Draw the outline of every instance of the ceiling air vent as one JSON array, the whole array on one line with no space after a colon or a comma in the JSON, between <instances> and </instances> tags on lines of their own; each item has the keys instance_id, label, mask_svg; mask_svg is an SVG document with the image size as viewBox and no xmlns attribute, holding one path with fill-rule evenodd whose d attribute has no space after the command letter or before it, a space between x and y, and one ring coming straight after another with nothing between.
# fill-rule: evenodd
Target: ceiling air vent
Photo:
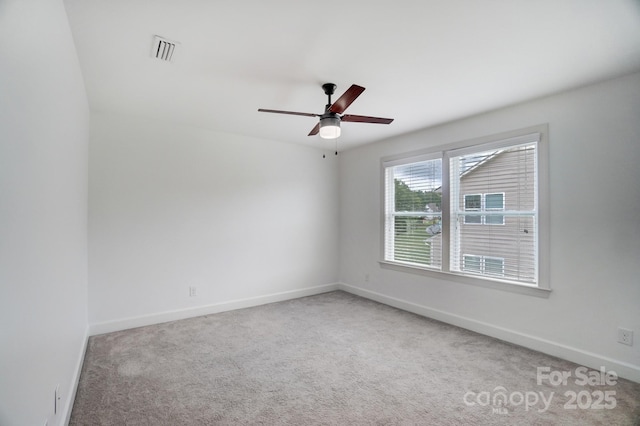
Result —
<instances>
[{"instance_id":1,"label":"ceiling air vent","mask_svg":"<svg viewBox=\"0 0 640 426\"><path fill-rule=\"evenodd\" d=\"M159 36L155 36L151 52L151 56L160 60L168 62L172 62L173 58L175 58L175 52L180 43L169 40Z\"/></svg>"}]
</instances>

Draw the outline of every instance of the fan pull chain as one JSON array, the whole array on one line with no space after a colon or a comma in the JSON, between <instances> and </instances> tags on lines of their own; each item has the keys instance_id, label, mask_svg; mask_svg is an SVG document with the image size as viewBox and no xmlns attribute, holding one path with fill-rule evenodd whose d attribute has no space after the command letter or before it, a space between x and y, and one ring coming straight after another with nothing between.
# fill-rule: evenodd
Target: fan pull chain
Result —
<instances>
[{"instance_id":1,"label":"fan pull chain","mask_svg":"<svg viewBox=\"0 0 640 426\"><path fill-rule=\"evenodd\" d=\"M337 156L338 154L338 140L336 137L335 144L335 150L334 155ZM325 159L326 157L326 153L323 153L322 158Z\"/></svg>"}]
</instances>

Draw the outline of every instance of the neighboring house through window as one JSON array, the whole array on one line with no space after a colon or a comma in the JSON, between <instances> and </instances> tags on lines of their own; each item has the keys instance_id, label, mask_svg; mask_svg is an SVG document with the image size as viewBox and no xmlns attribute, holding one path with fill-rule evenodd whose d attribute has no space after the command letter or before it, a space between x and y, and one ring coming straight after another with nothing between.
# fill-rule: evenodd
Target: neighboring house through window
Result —
<instances>
[{"instance_id":1,"label":"neighboring house through window","mask_svg":"<svg viewBox=\"0 0 640 426\"><path fill-rule=\"evenodd\" d=\"M502 258L464 254L463 257L463 271L467 272L500 277L504 276L504 259Z\"/></svg>"},{"instance_id":2,"label":"neighboring house through window","mask_svg":"<svg viewBox=\"0 0 640 426\"><path fill-rule=\"evenodd\" d=\"M383 261L420 269L501 281L548 289L548 282L541 282L541 263L546 280L547 253L540 254L541 245L546 247L548 228L541 229L540 202L540 187L546 199L546 175L541 179L540 170L546 171L546 132L542 131L508 137L461 143L438 150L383 160L385 191L384 248Z\"/></svg>"},{"instance_id":3,"label":"neighboring house through window","mask_svg":"<svg viewBox=\"0 0 640 426\"><path fill-rule=\"evenodd\" d=\"M484 211L488 213L499 212L504 210L505 206L505 193L490 193L488 194L484 194ZM483 218L486 224L493 225L504 225L504 215L494 214L490 215L486 214Z\"/></svg>"},{"instance_id":4,"label":"neighboring house through window","mask_svg":"<svg viewBox=\"0 0 640 426\"><path fill-rule=\"evenodd\" d=\"M468 213L471 212L479 212L476 214L468 214L464 216L464 224L471 224L504 225L504 216L493 212L504 211L504 193L492 193L488 194L464 194L464 211Z\"/></svg>"},{"instance_id":5,"label":"neighboring house through window","mask_svg":"<svg viewBox=\"0 0 640 426\"><path fill-rule=\"evenodd\" d=\"M482 194L464 194L464 212L480 212L482 204ZM482 215L468 215L464 217L464 224L482 224Z\"/></svg>"}]
</instances>

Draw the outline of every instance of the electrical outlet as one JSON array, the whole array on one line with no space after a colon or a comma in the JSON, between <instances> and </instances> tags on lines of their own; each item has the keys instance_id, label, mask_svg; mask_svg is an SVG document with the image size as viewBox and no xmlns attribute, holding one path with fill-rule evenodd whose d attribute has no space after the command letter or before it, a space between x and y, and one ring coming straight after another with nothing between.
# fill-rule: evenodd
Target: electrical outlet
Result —
<instances>
[{"instance_id":1,"label":"electrical outlet","mask_svg":"<svg viewBox=\"0 0 640 426\"><path fill-rule=\"evenodd\" d=\"M633 345L633 331L628 329L620 328L618 330L618 342L626 345L631 346Z\"/></svg>"},{"instance_id":2,"label":"electrical outlet","mask_svg":"<svg viewBox=\"0 0 640 426\"><path fill-rule=\"evenodd\" d=\"M189 289L189 295L190 297L194 297L197 296L197 288L194 286L190 286Z\"/></svg>"}]
</instances>

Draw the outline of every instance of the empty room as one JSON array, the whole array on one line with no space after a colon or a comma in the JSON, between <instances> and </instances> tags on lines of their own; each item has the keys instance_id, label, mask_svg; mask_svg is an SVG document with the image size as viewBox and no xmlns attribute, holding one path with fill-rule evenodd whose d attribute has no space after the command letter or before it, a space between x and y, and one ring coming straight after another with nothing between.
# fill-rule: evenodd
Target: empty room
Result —
<instances>
[{"instance_id":1,"label":"empty room","mask_svg":"<svg viewBox=\"0 0 640 426\"><path fill-rule=\"evenodd\" d=\"M582 0L324 1L0 0L0 426L119 425L640 425L640 3L635 0Z\"/></svg>"}]
</instances>

